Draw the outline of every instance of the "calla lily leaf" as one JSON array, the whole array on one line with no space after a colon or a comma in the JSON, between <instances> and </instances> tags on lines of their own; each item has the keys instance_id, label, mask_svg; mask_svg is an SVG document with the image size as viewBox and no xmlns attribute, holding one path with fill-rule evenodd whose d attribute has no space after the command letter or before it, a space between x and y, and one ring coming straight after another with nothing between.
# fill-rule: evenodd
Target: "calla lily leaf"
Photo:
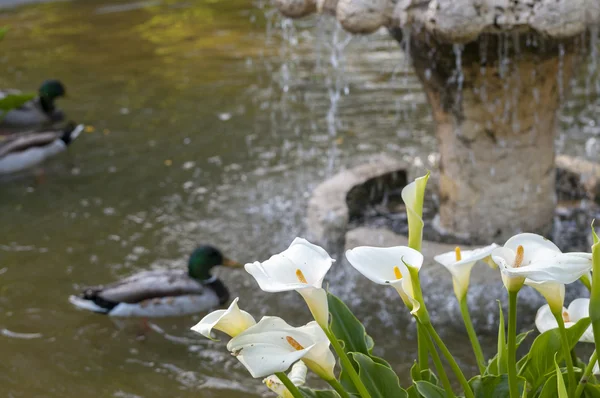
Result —
<instances>
[{"instance_id":1,"label":"calla lily leaf","mask_svg":"<svg viewBox=\"0 0 600 398\"><path fill-rule=\"evenodd\" d=\"M391 369L375 362L368 356L361 353L351 353L352 358L358 365L358 372L359 376L372 398L390 398L388 397L408 398L407 392L400 387L399 379L395 372Z\"/></svg>"},{"instance_id":2,"label":"calla lily leaf","mask_svg":"<svg viewBox=\"0 0 600 398\"><path fill-rule=\"evenodd\" d=\"M525 360L526 363L520 373L533 386L533 390L537 390L546 380L546 376L554 367L554 357L556 354L558 362L563 359L562 354L560 333L558 329L551 329L538 336L534 341L526 360L524 357L521 361ZM590 324L590 318L584 318L566 330L570 345L569 349L572 349L577 343L582 335Z\"/></svg>"},{"instance_id":3,"label":"calla lily leaf","mask_svg":"<svg viewBox=\"0 0 600 398\"><path fill-rule=\"evenodd\" d=\"M558 365L557 361L557 357L556 353L554 359L555 371L556 369L557 388L558 398L568 398L568 395L564 379L561 371L559 366Z\"/></svg>"},{"instance_id":4,"label":"calla lily leaf","mask_svg":"<svg viewBox=\"0 0 600 398\"><path fill-rule=\"evenodd\" d=\"M498 398L510 396L509 391L508 375L506 374L499 375L477 376L468 381L476 398ZM520 389L522 390L525 384L525 380L521 378L519 385Z\"/></svg>"},{"instance_id":5,"label":"calla lily leaf","mask_svg":"<svg viewBox=\"0 0 600 398\"><path fill-rule=\"evenodd\" d=\"M425 398L445 398L446 394L443 389L429 382L425 381L415 381L416 388L420 395Z\"/></svg>"}]
</instances>

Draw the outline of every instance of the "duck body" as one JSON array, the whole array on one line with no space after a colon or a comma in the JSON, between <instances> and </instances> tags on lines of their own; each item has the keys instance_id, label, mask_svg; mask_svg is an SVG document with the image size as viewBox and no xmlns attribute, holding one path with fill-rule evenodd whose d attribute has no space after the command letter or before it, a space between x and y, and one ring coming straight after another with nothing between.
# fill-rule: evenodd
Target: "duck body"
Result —
<instances>
[{"instance_id":1,"label":"duck body","mask_svg":"<svg viewBox=\"0 0 600 398\"><path fill-rule=\"evenodd\" d=\"M159 271L147 271L136 274L112 284L84 289L80 297L71 296L69 301L77 307L95 312L118 317L162 317L187 315L207 311L226 303L229 299L229 293L221 281L214 277L210 281L199 282L189 277L185 271L177 270L163 270Z\"/></svg>"},{"instance_id":2,"label":"duck body","mask_svg":"<svg viewBox=\"0 0 600 398\"><path fill-rule=\"evenodd\" d=\"M38 133L16 133L5 136L0 136L0 174L9 174L36 166L45 160L66 150L69 145L77 138L84 129L84 125L75 125L71 124L63 130L49 131Z\"/></svg>"},{"instance_id":3,"label":"duck body","mask_svg":"<svg viewBox=\"0 0 600 398\"><path fill-rule=\"evenodd\" d=\"M64 120L65 116L61 110L56 108L54 103L55 99L64 96L66 92L64 86L58 80L48 80L43 83L39 90L38 96L13 109L4 112L0 110L0 127L6 130L17 130L30 129L44 126L53 125ZM23 95L19 90L0 90L0 101L10 96L14 96Z\"/></svg>"},{"instance_id":4,"label":"duck body","mask_svg":"<svg viewBox=\"0 0 600 398\"><path fill-rule=\"evenodd\" d=\"M225 265L238 266L238 264L223 258L219 251L209 246L202 246L194 252L190 258L187 272L183 270L166 270L144 271L108 285L85 288L79 296L70 296L69 301L78 308L115 317L163 317L187 315L209 311L228 302L230 295L228 290L221 280L209 274L209 270L216 265Z\"/></svg>"}]
</instances>

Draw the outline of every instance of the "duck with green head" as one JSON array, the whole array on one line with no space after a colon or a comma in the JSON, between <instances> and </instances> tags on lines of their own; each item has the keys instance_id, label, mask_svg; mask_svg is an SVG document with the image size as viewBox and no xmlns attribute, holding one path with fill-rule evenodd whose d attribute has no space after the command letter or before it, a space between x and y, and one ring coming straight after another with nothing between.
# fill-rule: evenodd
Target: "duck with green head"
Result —
<instances>
[{"instance_id":1,"label":"duck with green head","mask_svg":"<svg viewBox=\"0 0 600 398\"><path fill-rule=\"evenodd\" d=\"M12 129L31 128L44 125L51 125L64 120L64 113L60 110L56 108L55 100L66 95L66 90L63 84L59 80L51 79L43 82L38 91L38 96L5 113L0 112L0 127ZM0 101L11 97L15 98L22 97L21 91L16 90L0 90Z\"/></svg>"},{"instance_id":2,"label":"duck with green head","mask_svg":"<svg viewBox=\"0 0 600 398\"><path fill-rule=\"evenodd\" d=\"M168 270L146 271L135 274L129 277L108 285L85 288L79 296L70 296L70 302L79 308L116 317L157 317L178 316L204 312L223 305L229 301L229 291L222 281L210 273L215 266L221 266L237 267L241 265L224 257L219 249L209 245L204 245L197 248L190 256L187 270Z\"/></svg>"}]
</instances>

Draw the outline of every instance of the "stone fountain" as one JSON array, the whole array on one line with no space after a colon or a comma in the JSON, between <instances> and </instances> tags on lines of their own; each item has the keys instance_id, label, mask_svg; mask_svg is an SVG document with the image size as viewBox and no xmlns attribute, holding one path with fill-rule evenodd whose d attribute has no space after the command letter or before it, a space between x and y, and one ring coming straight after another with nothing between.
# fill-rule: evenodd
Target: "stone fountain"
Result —
<instances>
[{"instance_id":1,"label":"stone fountain","mask_svg":"<svg viewBox=\"0 0 600 398\"><path fill-rule=\"evenodd\" d=\"M439 164L437 180L439 211L436 220L437 229L475 243L502 242L513 234L524 231L548 234L552 226L556 203L556 163L554 141L557 130L557 112L562 101L567 95L568 82L590 43L590 38L597 38L600 25L600 1L596 0L275 0L276 5L284 16L299 18L316 12L332 14L347 31L359 34L368 34L385 27L408 53L432 108L439 145Z\"/></svg>"}]
</instances>

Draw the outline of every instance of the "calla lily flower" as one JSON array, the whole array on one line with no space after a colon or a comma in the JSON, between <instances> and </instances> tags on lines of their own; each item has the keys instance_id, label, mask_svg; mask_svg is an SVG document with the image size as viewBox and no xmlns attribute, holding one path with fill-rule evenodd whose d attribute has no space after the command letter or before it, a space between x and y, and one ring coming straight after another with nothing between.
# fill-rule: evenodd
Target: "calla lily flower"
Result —
<instances>
[{"instance_id":1,"label":"calla lily flower","mask_svg":"<svg viewBox=\"0 0 600 398\"><path fill-rule=\"evenodd\" d=\"M478 249L462 251L458 247L453 251L434 256L434 260L444 266L451 273L453 281L453 286L456 297L460 301L466 296L469 286L471 270L478 260L485 260L490 257L492 252L499 246L493 242L492 244Z\"/></svg>"},{"instance_id":2,"label":"calla lily flower","mask_svg":"<svg viewBox=\"0 0 600 398\"><path fill-rule=\"evenodd\" d=\"M407 185L402 189L401 196L406 208L409 231L408 237L409 239L408 246L420 251L421 247L424 222L422 218L424 199L424 193L430 175L429 172L424 176L416 178L413 182Z\"/></svg>"},{"instance_id":3,"label":"calla lily flower","mask_svg":"<svg viewBox=\"0 0 600 398\"><path fill-rule=\"evenodd\" d=\"M558 314L562 312L564 302L565 292L565 285L563 284L551 281L540 282L536 282L530 279L526 279L524 283L538 291L546 300L548 304L550 309L554 314Z\"/></svg>"},{"instance_id":4,"label":"calla lily flower","mask_svg":"<svg viewBox=\"0 0 600 398\"><path fill-rule=\"evenodd\" d=\"M589 299L583 298L572 300L568 308L569 309L563 307L562 312L563 320L567 329L575 324L581 319L589 317ZM548 330L558 328L558 324L548 304L546 304L539 309L536 315L535 322L537 328L540 333L543 333ZM594 337L592 329L592 326L589 326L578 341L584 342L594 343Z\"/></svg>"},{"instance_id":5,"label":"calla lily flower","mask_svg":"<svg viewBox=\"0 0 600 398\"><path fill-rule=\"evenodd\" d=\"M415 298L411 276L408 267L412 267L413 269L420 270L423 262L423 255L416 250L403 246L384 248L362 246L346 251L346 257L352 266L358 271L366 277L377 284L394 286L413 315L418 311L420 304Z\"/></svg>"},{"instance_id":6,"label":"calla lily flower","mask_svg":"<svg viewBox=\"0 0 600 398\"><path fill-rule=\"evenodd\" d=\"M276 393L278 397L285 398L293 398L293 396L289 390L285 386L276 375L272 375L262 380L270 390ZM307 367L302 361L298 361L293 365L291 370L287 375L291 382L296 386L301 386L305 384L307 373Z\"/></svg>"},{"instance_id":7,"label":"calla lily flower","mask_svg":"<svg viewBox=\"0 0 600 398\"><path fill-rule=\"evenodd\" d=\"M336 363L335 358L329 348L329 340L319 325L315 321L301 327L292 327L279 317L263 317L259 322L234 338L228 343L227 348L248 370L253 377L257 378L285 371L294 363L302 359L309 368L325 380L331 380L335 377L333 371Z\"/></svg>"},{"instance_id":8,"label":"calla lily flower","mask_svg":"<svg viewBox=\"0 0 600 398\"><path fill-rule=\"evenodd\" d=\"M325 276L334 261L324 249L301 238L296 238L286 250L261 263L257 262L246 264L245 268L256 280L263 291L270 292L278 292L295 290L302 295L315 319L323 328L327 328L329 316L326 291L321 287Z\"/></svg>"},{"instance_id":9,"label":"calla lily flower","mask_svg":"<svg viewBox=\"0 0 600 398\"><path fill-rule=\"evenodd\" d=\"M504 246L496 249L492 253L492 259L500 268L504 284L509 291L518 291L527 278L535 282L545 282L550 281L565 284L572 283L591 270L592 264L590 253L562 253L556 245L547 239L537 234L523 233L514 236L507 241Z\"/></svg>"},{"instance_id":10,"label":"calla lily flower","mask_svg":"<svg viewBox=\"0 0 600 398\"><path fill-rule=\"evenodd\" d=\"M248 312L240 310L237 304L239 299L240 298L235 298L232 302L227 310L217 310L205 316L201 321L190 329L210 339L213 339L212 334L213 329L219 330L227 334L231 337L235 337L236 336L250 327L256 324L255 319Z\"/></svg>"}]
</instances>

